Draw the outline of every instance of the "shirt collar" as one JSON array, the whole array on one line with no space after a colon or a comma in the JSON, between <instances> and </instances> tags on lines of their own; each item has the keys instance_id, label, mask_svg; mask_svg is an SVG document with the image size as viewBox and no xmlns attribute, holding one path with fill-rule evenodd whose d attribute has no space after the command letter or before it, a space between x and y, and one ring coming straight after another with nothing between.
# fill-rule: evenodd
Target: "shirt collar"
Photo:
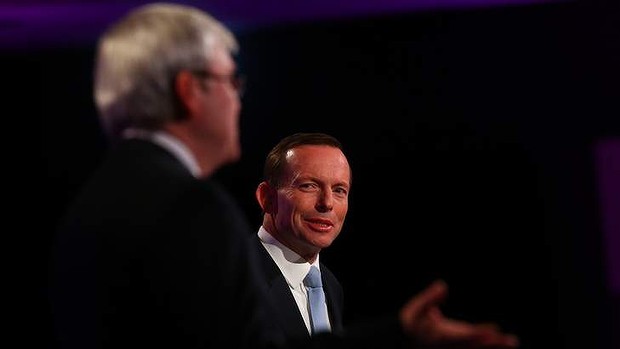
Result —
<instances>
[{"instance_id":1,"label":"shirt collar","mask_svg":"<svg viewBox=\"0 0 620 349\"><path fill-rule=\"evenodd\" d=\"M125 138L136 138L150 141L162 147L172 154L176 158L187 168L194 177L198 178L201 172L196 159L193 154L186 145L177 138L169 133L164 131L152 131L132 128L124 131L123 136Z\"/></svg>"},{"instance_id":2,"label":"shirt collar","mask_svg":"<svg viewBox=\"0 0 620 349\"><path fill-rule=\"evenodd\" d=\"M304 258L281 243L276 239L262 226L261 226L258 232L258 236L270 255L281 271L290 287L296 289L299 287L303 287L303 280L309 271L311 266L316 266L320 271L319 262L319 255L312 264L308 263Z\"/></svg>"}]
</instances>

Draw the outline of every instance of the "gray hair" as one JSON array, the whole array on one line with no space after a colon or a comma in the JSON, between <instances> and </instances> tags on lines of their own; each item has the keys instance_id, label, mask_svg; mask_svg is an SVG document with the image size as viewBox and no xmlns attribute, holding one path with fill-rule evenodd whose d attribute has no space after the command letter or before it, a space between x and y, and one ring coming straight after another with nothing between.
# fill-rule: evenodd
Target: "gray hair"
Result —
<instances>
[{"instance_id":1,"label":"gray hair","mask_svg":"<svg viewBox=\"0 0 620 349\"><path fill-rule=\"evenodd\" d=\"M128 14L109 28L100 39L97 52L94 83L94 98L104 129L111 138L119 137L124 129L131 127L155 130L161 128L164 123L185 117L180 108L174 88L174 81L178 72L182 70L204 70L209 63L213 50L217 47L223 47L233 54L238 51L238 44L234 34L220 22L200 9L180 4L155 3L139 7Z\"/></svg>"}]
</instances>

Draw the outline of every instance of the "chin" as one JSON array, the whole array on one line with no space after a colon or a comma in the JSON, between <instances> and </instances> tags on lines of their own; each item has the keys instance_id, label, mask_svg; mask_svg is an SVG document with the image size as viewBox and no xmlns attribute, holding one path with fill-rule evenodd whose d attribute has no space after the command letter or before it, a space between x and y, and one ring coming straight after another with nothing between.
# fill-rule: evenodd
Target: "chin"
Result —
<instances>
[{"instance_id":1,"label":"chin","mask_svg":"<svg viewBox=\"0 0 620 349\"><path fill-rule=\"evenodd\" d=\"M237 145L232 147L231 148L229 152L228 161L226 162L230 163L237 162L241 157L241 152L242 154L240 147Z\"/></svg>"},{"instance_id":2,"label":"chin","mask_svg":"<svg viewBox=\"0 0 620 349\"><path fill-rule=\"evenodd\" d=\"M332 243L334 239L330 239L329 241L322 241L324 240L317 241L317 246L321 248L322 249L329 247Z\"/></svg>"}]
</instances>

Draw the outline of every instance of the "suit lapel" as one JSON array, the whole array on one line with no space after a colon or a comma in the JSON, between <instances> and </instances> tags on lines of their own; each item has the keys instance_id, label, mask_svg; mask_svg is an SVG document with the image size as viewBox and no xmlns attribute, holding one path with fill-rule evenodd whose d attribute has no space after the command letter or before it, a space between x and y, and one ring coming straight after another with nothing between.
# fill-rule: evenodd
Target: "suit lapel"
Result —
<instances>
[{"instance_id":1,"label":"suit lapel","mask_svg":"<svg viewBox=\"0 0 620 349\"><path fill-rule=\"evenodd\" d=\"M321 264L322 278L330 320L332 331L337 333L343 331L342 318L342 306L341 295L335 291L341 289L334 276L323 264Z\"/></svg>"},{"instance_id":2,"label":"suit lapel","mask_svg":"<svg viewBox=\"0 0 620 349\"><path fill-rule=\"evenodd\" d=\"M277 265L262 245L259 238L255 235L252 239L252 247L259 251L258 255L262 265L262 272L265 274L260 278L264 282L269 295L274 305L270 311L287 337L297 337L308 336L308 331L293 296L285 279Z\"/></svg>"}]
</instances>

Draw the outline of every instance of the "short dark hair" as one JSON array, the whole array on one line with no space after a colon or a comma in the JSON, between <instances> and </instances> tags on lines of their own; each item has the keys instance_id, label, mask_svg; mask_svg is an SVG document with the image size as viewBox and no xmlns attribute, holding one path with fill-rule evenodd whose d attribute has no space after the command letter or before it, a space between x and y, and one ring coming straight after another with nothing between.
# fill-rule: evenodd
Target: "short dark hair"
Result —
<instances>
[{"instance_id":1,"label":"short dark hair","mask_svg":"<svg viewBox=\"0 0 620 349\"><path fill-rule=\"evenodd\" d=\"M275 145L268 154L265 161L263 175L263 179L276 188L280 186L286 162L286 154L289 150L306 145L324 145L337 148L343 151L343 147L339 140L332 136L324 133L295 133L284 138Z\"/></svg>"}]
</instances>

